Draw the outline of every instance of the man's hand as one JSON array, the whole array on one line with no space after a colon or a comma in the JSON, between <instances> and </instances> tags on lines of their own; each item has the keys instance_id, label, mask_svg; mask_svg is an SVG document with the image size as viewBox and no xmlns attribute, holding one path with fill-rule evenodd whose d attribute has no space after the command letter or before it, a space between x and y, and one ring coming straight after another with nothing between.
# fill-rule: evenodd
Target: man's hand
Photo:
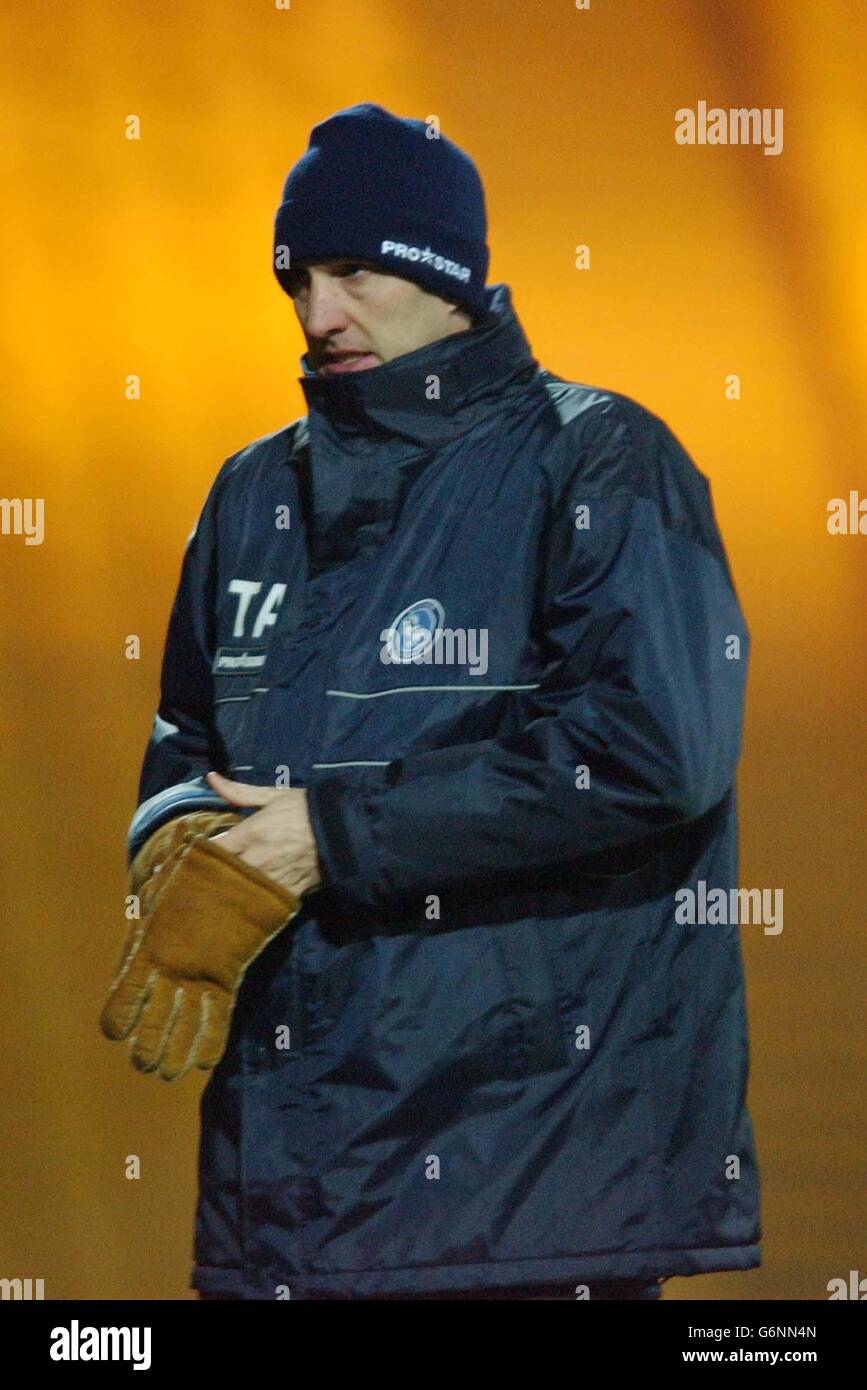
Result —
<instances>
[{"instance_id":1,"label":"man's hand","mask_svg":"<svg viewBox=\"0 0 867 1390\"><path fill-rule=\"evenodd\" d=\"M224 848L239 855L245 862L273 879L299 898L322 882L316 844L307 808L307 795L305 789L283 789L245 784L227 778L216 772L208 772L207 780L212 789L234 806L255 806L263 808L212 839Z\"/></svg>"}]
</instances>

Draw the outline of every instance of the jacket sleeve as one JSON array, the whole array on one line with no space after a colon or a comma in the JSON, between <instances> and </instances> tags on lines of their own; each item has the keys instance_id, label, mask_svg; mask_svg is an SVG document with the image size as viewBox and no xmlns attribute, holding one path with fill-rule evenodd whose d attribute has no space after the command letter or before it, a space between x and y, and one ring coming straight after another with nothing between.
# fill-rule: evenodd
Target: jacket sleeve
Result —
<instances>
[{"instance_id":1,"label":"jacket sleeve","mask_svg":"<svg viewBox=\"0 0 867 1390\"><path fill-rule=\"evenodd\" d=\"M166 821L188 812L209 808L228 809L224 800L205 783L203 775L215 765L212 739L212 638L216 568L215 514L221 470L211 489L186 546L178 588L171 613L162 662L160 700L141 769L137 807L127 834L127 856L130 863L147 838Z\"/></svg>"},{"instance_id":2,"label":"jacket sleeve","mask_svg":"<svg viewBox=\"0 0 867 1390\"><path fill-rule=\"evenodd\" d=\"M622 851L637 851L650 837L701 816L728 795L739 755L749 639L713 514L709 485L664 423L636 406L640 422L618 433L617 464L608 468L605 447L562 472L566 482L551 487L546 533L541 539L540 590L541 646L548 659L539 688L518 697L520 717L508 736L410 755L354 777L335 773L310 787L307 797L325 885L367 906L497 875L573 864L578 872L605 872Z\"/></svg>"}]
</instances>

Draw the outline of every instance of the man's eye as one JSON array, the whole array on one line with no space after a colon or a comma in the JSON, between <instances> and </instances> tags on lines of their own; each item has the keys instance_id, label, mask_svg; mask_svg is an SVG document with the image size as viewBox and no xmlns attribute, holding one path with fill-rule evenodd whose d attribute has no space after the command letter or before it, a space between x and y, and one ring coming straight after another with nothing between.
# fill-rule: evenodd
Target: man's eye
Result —
<instances>
[{"instance_id":1,"label":"man's eye","mask_svg":"<svg viewBox=\"0 0 867 1390\"><path fill-rule=\"evenodd\" d=\"M354 277L359 274L366 273L369 268L359 263L350 263L340 269L339 274L343 277Z\"/></svg>"}]
</instances>

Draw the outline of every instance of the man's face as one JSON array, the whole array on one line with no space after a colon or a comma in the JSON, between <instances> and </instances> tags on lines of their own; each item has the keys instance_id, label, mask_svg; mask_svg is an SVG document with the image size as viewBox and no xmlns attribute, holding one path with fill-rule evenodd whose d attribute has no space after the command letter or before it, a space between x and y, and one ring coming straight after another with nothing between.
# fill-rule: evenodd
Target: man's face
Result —
<instances>
[{"instance_id":1,"label":"man's face","mask_svg":"<svg viewBox=\"0 0 867 1390\"><path fill-rule=\"evenodd\" d=\"M337 258L318 263L300 262L288 272L287 286L307 342L309 365L320 375L370 369L447 336L473 327L471 315L405 278L383 271L364 261Z\"/></svg>"}]
</instances>

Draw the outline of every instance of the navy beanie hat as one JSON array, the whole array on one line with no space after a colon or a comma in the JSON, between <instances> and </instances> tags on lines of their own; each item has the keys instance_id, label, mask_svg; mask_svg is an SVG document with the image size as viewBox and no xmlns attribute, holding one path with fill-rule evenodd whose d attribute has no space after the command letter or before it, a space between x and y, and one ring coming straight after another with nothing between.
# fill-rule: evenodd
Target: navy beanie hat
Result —
<instances>
[{"instance_id":1,"label":"navy beanie hat","mask_svg":"<svg viewBox=\"0 0 867 1390\"><path fill-rule=\"evenodd\" d=\"M274 269L279 282L288 293L287 275L302 260L320 261L333 257L358 257L420 284L427 291L461 303L478 316L486 311L484 292L489 260L484 192L475 164L463 150L421 120L398 118L378 105L363 102L340 111L312 128L308 148L288 174L275 220Z\"/></svg>"}]
</instances>

